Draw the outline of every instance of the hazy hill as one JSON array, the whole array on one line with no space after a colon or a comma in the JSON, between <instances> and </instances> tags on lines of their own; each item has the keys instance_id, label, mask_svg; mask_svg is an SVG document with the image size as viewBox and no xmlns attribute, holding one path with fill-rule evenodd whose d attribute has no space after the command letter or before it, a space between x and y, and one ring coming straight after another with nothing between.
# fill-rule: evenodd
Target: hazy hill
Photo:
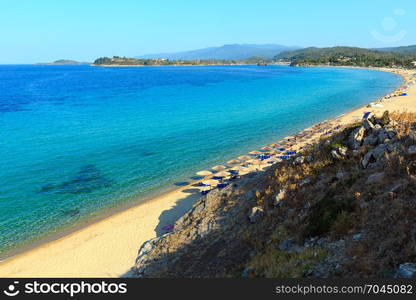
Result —
<instances>
[{"instance_id":1,"label":"hazy hill","mask_svg":"<svg viewBox=\"0 0 416 300\"><path fill-rule=\"evenodd\" d=\"M387 67L395 66L410 67L414 67L414 62L416 59L416 53L393 51L384 51L354 47L336 46L338 47L319 48L313 47L301 49L293 51L285 51L275 56L275 59L285 60L290 61L292 65L323 65L364 66Z\"/></svg>"},{"instance_id":2,"label":"hazy hill","mask_svg":"<svg viewBox=\"0 0 416 300\"><path fill-rule=\"evenodd\" d=\"M300 47L291 47L274 44L266 44L262 45L254 44L231 44L218 47L212 47L182 52L149 54L136 57L149 59L154 58L162 58L174 60L180 59L184 60L203 59L233 60L238 59L246 59L250 57L258 57L271 58L283 51L286 51L298 49Z\"/></svg>"},{"instance_id":3,"label":"hazy hill","mask_svg":"<svg viewBox=\"0 0 416 300\"><path fill-rule=\"evenodd\" d=\"M408 46L394 47L384 48L380 48L374 50L384 51L400 53L416 53L416 45L412 45Z\"/></svg>"},{"instance_id":4,"label":"hazy hill","mask_svg":"<svg viewBox=\"0 0 416 300\"><path fill-rule=\"evenodd\" d=\"M337 46L333 47L322 48L312 47L300 49L292 51L287 51L279 53L275 58L284 59L291 59L289 60L298 59L314 59L323 57L334 56L344 56L349 57L363 55L373 55L384 56L388 53L379 51L355 47Z\"/></svg>"}]
</instances>

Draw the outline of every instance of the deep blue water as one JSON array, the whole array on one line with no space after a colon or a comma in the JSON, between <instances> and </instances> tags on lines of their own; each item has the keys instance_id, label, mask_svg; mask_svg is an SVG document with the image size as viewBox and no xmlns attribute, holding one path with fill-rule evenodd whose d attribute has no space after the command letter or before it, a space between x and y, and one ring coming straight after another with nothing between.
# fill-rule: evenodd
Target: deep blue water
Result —
<instances>
[{"instance_id":1,"label":"deep blue water","mask_svg":"<svg viewBox=\"0 0 416 300\"><path fill-rule=\"evenodd\" d=\"M281 66L137 67L109 68L85 66L20 66L0 66L0 252L73 224L85 217L157 191L178 181L189 179L195 172L225 161L293 133L322 120L334 117L383 95L401 83L399 76L378 71L329 68L293 68Z\"/></svg>"}]
</instances>

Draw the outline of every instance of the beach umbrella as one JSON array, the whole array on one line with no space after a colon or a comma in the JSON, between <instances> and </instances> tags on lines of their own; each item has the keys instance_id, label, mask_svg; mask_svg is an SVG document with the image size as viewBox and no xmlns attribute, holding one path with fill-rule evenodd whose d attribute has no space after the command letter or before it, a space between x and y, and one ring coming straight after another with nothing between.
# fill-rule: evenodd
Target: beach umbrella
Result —
<instances>
[{"instance_id":1,"label":"beach umbrella","mask_svg":"<svg viewBox=\"0 0 416 300\"><path fill-rule=\"evenodd\" d=\"M263 162L259 159L250 159L252 160L248 160L247 163L254 165L259 165Z\"/></svg>"},{"instance_id":2,"label":"beach umbrella","mask_svg":"<svg viewBox=\"0 0 416 300\"><path fill-rule=\"evenodd\" d=\"M217 186L217 188L221 189L227 186L228 184L229 186L229 182L222 182L224 183L219 183Z\"/></svg>"},{"instance_id":3,"label":"beach umbrella","mask_svg":"<svg viewBox=\"0 0 416 300\"><path fill-rule=\"evenodd\" d=\"M262 152L258 151L254 150L256 151L252 151L248 153L254 155L262 154Z\"/></svg>"},{"instance_id":4,"label":"beach umbrella","mask_svg":"<svg viewBox=\"0 0 416 300\"><path fill-rule=\"evenodd\" d=\"M257 171L260 167L260 163L259 165L250 165L245 172L246 172L246 174Z\"/></svg>"},{"instance_id":5,"label":"beach umbrella","mask_svg":"<svg viewBox=\"0 0 416 300\"><path fill-rule=\"evenodd\" d=\"M230 175L230 173L226 171L222 171L217 173L214 175L217 177L229 177Z\"/></svg>"},{"instance_id":6,"label":"beach umbrella","mask_svg":"<svg viewBox=\"0 0 416 300\"><path fill-rule=\"evenodd\" d=\"M240 174L240 172L244 170L245 169L246 169L245 167L241 166L236 166L232 168L231 168L228 170L226 171L230 173L230 175L236 175Z\"/></svg>"},{"instance_id":7,"label":"beach umbrella","mask_svg":"<svg viewBox=\"0 0 416 300\"><path fill-rule=\"evenodd\" d=\"M272 164L273 164L279 161L279 159L275 158L269 158L271 159L264 160L263 163Z\"/></svg>"},{"instance_id":8,"label":"beach umbrella","mask_svg":"<svg viewBox=\"0 0 416 300\"><path fill-rule=\"evenodd\" d=\"M270 150L273 148L270 146L265 146L260 149L264 150Z\"/></svg>"},{"instance_id":9,"label":"beach umbrella","mask_svg":"<svg viewBox=\"0 0 416 300\"><path fill-rule=\"evenodd\" d=\"M219 180L211 179L209 179L202 182L205 184L211 186L216 186L219 182Z\"/></svg>"},{"instance_id":10,"label":"beach umbrella","mask_svg":"<svg viewBox=\"0 0 416 300\"><path fill-rule=\"evenodd\" d=\"M209 191L211 188L211 186L207 185L208 186L203 186L199 188L201 191Z\"/></svg>"},{"instance_id":11,"label":"beach umbrella","mask_svg":"<svg viewBox=\"0 0 416 300\"><path fill-rule=\"evenodd\" d=\"M258 157L262 160L269 159L270 157L270 155L261 155Z\"/></svg>"},{"instance_id":12,"label":"beach umbrella","mask_svg":"<svg viewBox=\"0 0 416 300\"><path fill-rule=\"evenodd\" d=\"M241 161L236 159L235 159L228 161L227 164L232 164L230 165L234 164L238 164L242 162Z\"/></svg>"},{"instance_id":13,"label":"beach umbrella","mask_svg":"<svg viewBox=\"0 0 416 300\"><path fill-rule=\"evenodd\" d=\"M288 151L284 154L287 155L296 155L296 151Z\"/></svg>"},{"instance_id":14,"label":"beach umbrella","mask_svg":"<svg viewBox=\"0 0 416 300\"><path fill-rule=\"evenodd\" d=\"M196 173L197 175L202 176L208 176L213 174L213 172L209 171L200 171Z\"/></svg>"},{"instance_id":15,"label":"beach umbrella","mask_svg":"<svg viewBox=\"0 0 416 300\"><path fill-rule=\"evenodd\" d=\"M230 169L230 170L234 170L238 171L244 169L245 169L245 167L241 165L236 165L238 166L235 166L231 168Z\"/></svg>"},{"instance_id":16,"label":"beach umbrella","mask_svg":"<svg viewBox=\"0 0 416 300\"><path fill-rule=\"evenodd\" d=\"M243 155L241 156L240 156L237 158L243 161L251 159L252 157L248 155Z\"/></svg>"},{"instance_id":17,"label":"beach umbrella","mask_svg":"<svg viewBox=\"0 0 416 300\"><path fill-rule=\"evenodd\" d=\"M244 168L244 170L239 171L239 175L241 176L251 173L253 170L250 168Z\"/></svg>"},{"instance_id":18,"label":"beach umbrella","mask_svg":"<svg viewBox=\"0 0 416 300\"><path fill-rule=\"evenodd\" d=\"M211 168L212 169L216 171L220 171L226 169L227 167L223 165L217 165Z\"/></svg>"}]
</instances>

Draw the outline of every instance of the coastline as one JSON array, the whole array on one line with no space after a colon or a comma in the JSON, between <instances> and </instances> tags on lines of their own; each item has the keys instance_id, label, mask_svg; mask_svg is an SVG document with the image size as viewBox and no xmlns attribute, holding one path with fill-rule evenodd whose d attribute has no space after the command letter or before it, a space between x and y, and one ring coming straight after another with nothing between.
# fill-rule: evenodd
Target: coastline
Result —
<instances>
[{"instance_id":1,"label":"coastline","mask_svg":"<svg viewBox=\"0 0 416 300\"><path fill-rule=\"evenodd\" d=\"M103 65L90 64L90 66L97 67L171 67L169 66L175 67L179 66L188 67L208 66L236 66L245 65L243 66L252 65L256 65L254 64L246 64L242 63L240 64L197 64L199 65L191 64L177 64L163 65L159 64L151 65L125 65L115 64L107 65L103 64Z\"/></svg>"},{"instance_id":2,"label":"coastline","mask_svg":"<svg viewBox=\"0 0 416 300\"><path fill-rule=\"evenodd\" d=\"M160 67L179 66L188 67L209 66L257 66L257 64L253 63L237 63L233 64L176 64L164 65L160 64L150 65L127 65L113 64L109 65L103 64L104 65L89 64L90 66L95 67ZM282 62L280 63L269 63L265 66L271 65L270 66L276 65L283 66L289 66L290 62Z\"/></svg>"},{"instance_id":3,"label":"coastline","mask_svg":"<svg viewBox=\"0 0 416 300\"><path fill-rule=\"evenodd\" d=\"M74 230L54 240L44 243L36 247L12 257L0 263L0 276L5 277L116 277L124 275L133 264L139 248L143 242L155 237L155 230L161 222L168 224L178 218L189 209L190 205L200 197L199 193L187 193L182 191L190 188L194 181L190 184L154 197L142 203L134 204L121 210L94 222L81 225L82 228ZM357 118L361 118L363 110L367 111L371 110L375 113L386 110L394 111L406 109L410 111L416 111L415 99L415 86L411 86L408 97L397 97L392 101L383 102L383 107L375 107L369 108L365 106L351 111L332 120L321 122L345 124L353 122ZM372 68L379 71L395 72L395 70ZM139 224L146 224L146 228L141 228ZM301 142L296 144L297 148L301 146ZM309 130L316 125L304 130ZM163 215L165 220L160 220ZM117 253L116 259L113 254Z\"/></svg>"}]
</instances>

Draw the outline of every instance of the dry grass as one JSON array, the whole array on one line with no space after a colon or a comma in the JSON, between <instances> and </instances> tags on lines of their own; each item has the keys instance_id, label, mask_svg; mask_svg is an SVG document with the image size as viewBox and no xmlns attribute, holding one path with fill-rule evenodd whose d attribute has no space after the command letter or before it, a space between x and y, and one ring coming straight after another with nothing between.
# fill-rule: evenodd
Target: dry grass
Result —
<instances>
[{"instance_id":1,"label":"dry grass","mask_svg":"<svg viewBox=\"0 0 416 300\"><path fill-rule=\"evenodd\" d=\"M389 116L394 121L392 126L397 130L397 149L386 155L384 164L373 168L363 169L359 167L359 162L368 149L362 149L358 157L350 157L344 160L334 160L329 154L331 149L346 145L346 139L352 130L356 129L357 123L327 140L323 140L307 152L314 156L314 161L300 166L287 163L280 165L268 180L267 190L261 193L262 204L270 209L273 196L281 189L288 191L282 203L272 214L274 222L267 226L275 226L280 234L274 234L269 245L258 248L259 254L253 257L248 265L254 270L254 276L277 277L286 277L301 276L307 267L316 262L315 257L322 259L326 254L318 249L306 248L305 252L291 253L277 249L275 244L282 240L281 232L285 232L285 238L292 236L301 246L308 236L328 237L333 241L341 238L348 239L353 233L362 232L362 239L357 242L347 242L346 249L348 255L341 271L341 276L388 276L400 263L416 261L416 159L407 154L407 146L416 144L416 137L414 133L416 121L416 113L393 113ZM370 184L365 183L369 175L375 172L385 172L386 176L383 180ZM343 180L334 179L337 172L344 172L347 176ZM311 182L304 186L299 183L307 177ZM299 265L299 261L306 262Z\"/></svg>"},{"instance_id":2,"label":"dry grass","mask_svg":"<svg viewBox=\"0 0 416 300\"><path fill-rule=\"evenodd\" d=\"M325 257L325 250L318 247L311 247L300 251L292 250L290 251L278 249L277 245L285 240L290 236L284 227L280 226L272 233L271 241L262 254L254 256L248 264L248 266L251 270L251 277L274 278L279 278L284 277L289 278L300 277L304 276L306 272L314 267L319 261Z\"/></svg>"}]
</instances>

